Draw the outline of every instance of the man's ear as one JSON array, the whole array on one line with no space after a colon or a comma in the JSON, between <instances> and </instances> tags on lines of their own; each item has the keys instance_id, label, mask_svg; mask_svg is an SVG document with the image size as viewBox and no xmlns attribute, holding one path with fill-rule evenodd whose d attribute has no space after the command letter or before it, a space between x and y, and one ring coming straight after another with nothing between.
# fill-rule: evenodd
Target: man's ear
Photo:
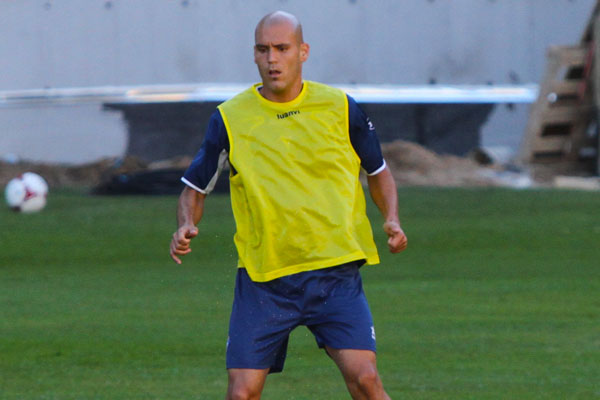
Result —
<instances>
[{"instance_id":1,"label":"man's ear","mask_svg":"<svg viewBox=\"0 0 600 400\"><path fill-rule=\"evenodd\" d=\"M302 62L306 61L308 58L310 50L310 48L309 44L305 43L301 43L303 44L300 44L300 58Z\"/></svg>"}]
</instances>

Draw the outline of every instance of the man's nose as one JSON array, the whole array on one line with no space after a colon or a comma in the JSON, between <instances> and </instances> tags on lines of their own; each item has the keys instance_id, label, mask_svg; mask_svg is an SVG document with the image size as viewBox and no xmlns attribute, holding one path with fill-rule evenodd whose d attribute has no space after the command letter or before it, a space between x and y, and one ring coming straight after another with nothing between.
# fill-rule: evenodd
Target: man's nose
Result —
<instances>
[{"instance_id":1,"label":"man's nose","mask_svg":"<svg viewBox=\"0 0 600 400\"><path fill-rule=\"evenodd\" d=\"M267 53L267 60L270 64L271 63L276 61L276 52L274 49L270 48Z\"/></svg>"}]
</instances>

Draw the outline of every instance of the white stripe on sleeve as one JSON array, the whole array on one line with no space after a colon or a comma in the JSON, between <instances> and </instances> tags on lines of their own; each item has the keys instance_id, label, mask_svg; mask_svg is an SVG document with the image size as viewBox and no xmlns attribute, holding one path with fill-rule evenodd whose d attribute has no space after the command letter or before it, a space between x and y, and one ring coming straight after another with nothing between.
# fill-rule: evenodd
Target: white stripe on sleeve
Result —
<instances>
[{"instance_id":1,"label":"white stripe on sleeve","mask_svg":"<svg viewBox=\"0 0 600 400\"><path fill-rule=\"evenodd\" d=\"M192 183L184 177L181 177L181 181L186 184L186 185L199 192L206 195L207 193L206 191L201 189Z\"/></svg>"},{"instance_id":2,"label":"white stripe on sleeve","mask_svg":"<svg viewBox=\"0 0 600 400\"><path fill-rule=\"evenodd\" d=\"M380 173L386 168L386 163L384 158L382 166L378 168L378 169L371 173L366 174L369 176L373 176L376 175Z\"/></svg>"},{"instance_id":3,"label":"white stripe on sleeve","mask_svg":"<svg viewBox=\"0 0 600 400\"><path fill-rule=\"evenodd\" d=\"M206 188L206 190L207 194L211 192L212 192L216 183L218 177L224 168L228 161L228 153L224 148L219 155L217 170L209 182Z\"/></svg>"},{"instance_id":4,"label":"white stripe on sleeve","mask_svg":"<svg viewBox=\"0 0 600 400\"><path fill-rule=\"evenodd\" d=\"M228 162L228 153L224 148L219 155L219 157L216 171L208 183L205 189L202 189L192 183L184 177L181 178L181 181L190 187L199 192L203 194L208 195L213 190L217 180L220 174Z\"/></svg>"}]
</instances>

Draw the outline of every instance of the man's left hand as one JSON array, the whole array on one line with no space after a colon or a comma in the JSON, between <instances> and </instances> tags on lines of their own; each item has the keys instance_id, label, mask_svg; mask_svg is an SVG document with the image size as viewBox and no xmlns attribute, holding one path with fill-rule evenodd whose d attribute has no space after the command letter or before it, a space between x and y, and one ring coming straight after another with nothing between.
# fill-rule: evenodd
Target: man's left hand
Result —
<instances>
[{"instance_id":1,"label":"man's left hand","mask_svg":"<svg viewBox=\"0 0 600 400\"><path fill-rule=\"evenodd\" d=\"M406 249L407 245L407 238L399 223L395 221L389 221L383 224L383 228L385 232L388 236L388 246L391 253L398 253Z\"/></svg>"}]
</instances>

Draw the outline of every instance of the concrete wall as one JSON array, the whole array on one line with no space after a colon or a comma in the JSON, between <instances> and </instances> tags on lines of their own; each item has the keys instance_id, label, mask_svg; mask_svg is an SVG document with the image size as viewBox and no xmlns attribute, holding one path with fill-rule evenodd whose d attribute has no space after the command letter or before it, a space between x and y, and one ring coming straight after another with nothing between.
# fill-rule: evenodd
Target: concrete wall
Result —
<instances>
[{"instance_id":1,"label":"concrete wall","mask_svg":"<svg viewBox=\"0 0 600 400\"><path fill-rule=\"evenodd\" d=\"M257 20L268 11L282 9L295 13L303 22L306 40L311 46L311 56L304 69L307 78L328 83L459 84L513 84L539 82L545 63L545 50L549 44L570 44L578 42L593 6L592 0L232 0L1 0L0 6L0 91L48 87L188 83L199 82L250 82L258 80L252 57L253 31ZM99 105L96 111L50 107L42 112L37 109L0 109L0 154L15 153L26 158L50 161L82 162L105 156L120 155L125 147L125 128L114 114L102 112ZM512 111L500 106L483 130L483 143L517 146L527 115L527 106L519 106ZM66 150L66 137L71 143L82 142L91 146Z\"/></svg>"}]
</instances>

